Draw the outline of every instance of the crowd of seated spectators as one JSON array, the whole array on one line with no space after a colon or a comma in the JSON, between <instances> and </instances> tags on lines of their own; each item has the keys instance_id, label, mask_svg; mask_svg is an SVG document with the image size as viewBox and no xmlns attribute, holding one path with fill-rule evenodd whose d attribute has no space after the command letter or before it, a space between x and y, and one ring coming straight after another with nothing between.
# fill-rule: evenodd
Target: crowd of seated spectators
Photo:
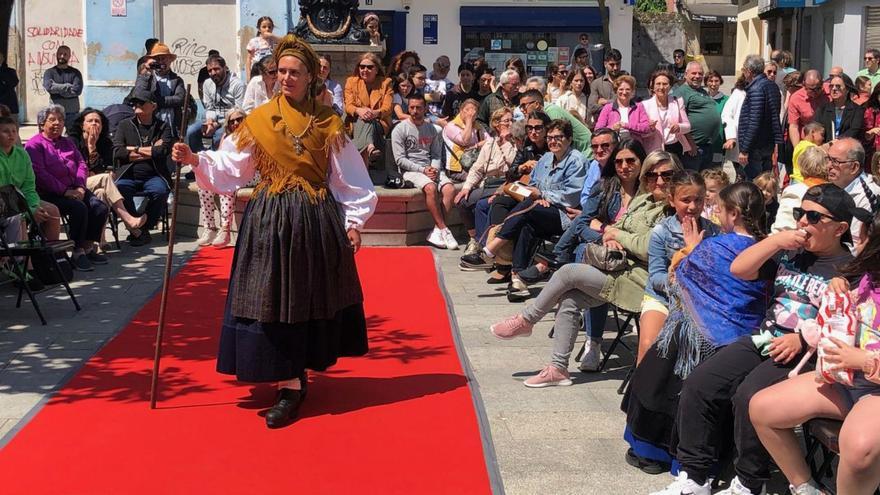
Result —
<instances>
[{"instance_id":1,"label":"crowd of seated spectators","mask_svg":"<svg viewBox=\"0 0 880 495\"><path fill-rule=\"evenodd\" d=\"M676 477L660 494L708 494L719 463L733 452L735 476L724 494L762 494L775 461L797 494L822 493L804 462L793 428L816 416L843 420L837 483L842 493L872 493L880 482L880 436L867 424L880 408L880 339L875 318L880 270L880 189L873 174L880 134L880 93L867 76L855 81L834 67L823 85L818 71L794 72L784 53L746 57L732 96L721 92L721 75L676 53L675 65L661 64L646 82L648 95L640 94L639 81L622 70L620 51L607 50L600 69L589 66L589 52L581 48L573 65L550 64L548 82L515 56L496 71L482 58L457 65L458 83L449 80L450 57L439 56L428 69L414 51L394 55L386 71L379 54L363 53L343 82L330 80L330 58L323 57L314 100L338 111L366 166L386 172L385 187L418 189L434 224L425 241L438 248L456 250L467 236L459 267L465 271L490 273L487 284L506 284L510 302L533 301L489 329L499 339L527 337L548 312L556 311L550 358L523 385L532 388L573 385L569 364L580 329L588 333L579 371L594 372L601 366L603 335L610 306L637 317L640 331L633 375L621 406L626 415L627 463L652 474L673 470ZM69 123L63 107L50 106L39 113L40 132L21 149L10 143L14 121L0 114L1 179L20 187L47 235L58 237L57 219L65 218L75 267L84 271L109 260L99 250L111 210L129 230L131 245L149 244L170 192L169 146L184 123L191 148L216 147L221 140L247 130L247 116L277 96L277 69L265 50L272 42L270 18L267 32L253 45L251 82L241 82L218 53L209 56L202 97L205 118L185 123L168 101L176 96L176 76L166 68L173 55L160 43L140 62L138 82L125 101L132 110L113 130L106 114L88 107ZM854 344L821 342L826 361L856 374L854 385L816 383L805 331L815 323L824 296L847 293L857 305L858 335ZM200 193L203 230L200 245L228 246L235 197L220 196L220 228L215 224L215 197ZM450 222L456 209L465 227L460 233ZM794 367L806 373L788 380ZM7 222L4 232L20 228Z\"/></svg>"}]
</instances>

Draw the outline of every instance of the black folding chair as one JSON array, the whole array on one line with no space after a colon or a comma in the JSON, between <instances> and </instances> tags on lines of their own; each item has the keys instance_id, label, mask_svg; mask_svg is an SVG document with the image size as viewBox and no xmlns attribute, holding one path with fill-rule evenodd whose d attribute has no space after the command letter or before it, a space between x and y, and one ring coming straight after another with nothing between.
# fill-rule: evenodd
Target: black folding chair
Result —
<instances>
[{"instance_id":1,"label":"black folding chair","mask_svg":"<svg viewBox=\"0 0 880 495\"><path fill-rule=\"evenodd\" d=\"M623 394L634 372L635 366L635 351L622 339L632 332L631 327L635 329L637 336L640 332L640 313L627 311L610 304L617 330L615 337L608 349L605 353L602 361L598 369L599 372L604 371L611 356L619 344L622 346L633 356L633 362L630 366L620 386L617 390L618 394ZM581 356L585 350L585 343L578 355L577 359L580 360Z\"/></svg>"},{"instance_id":2,"label":"black folding chair","mask_svg":"<svg viewBox=\"0 0 880 495\"><path fill-rule=\"evenodd\" d=\"M23 294L27 293L43 325L47 324L34 294L27 284L27 267L32 259L37 258L48 264L49 273L65 287L77 311L81 308L57 260L60 254L73 266L67 251L74 248L74 242L70 240L50 241L46 240L23 195L18 189L10 185L0 186L0 219L10 219L19 215L26 220L28 227L28 240L9 242L4 231L0 229L0 258L7 258L12 273L19 286L16 308L21 307Z\"/></svg>"}]
</instances>

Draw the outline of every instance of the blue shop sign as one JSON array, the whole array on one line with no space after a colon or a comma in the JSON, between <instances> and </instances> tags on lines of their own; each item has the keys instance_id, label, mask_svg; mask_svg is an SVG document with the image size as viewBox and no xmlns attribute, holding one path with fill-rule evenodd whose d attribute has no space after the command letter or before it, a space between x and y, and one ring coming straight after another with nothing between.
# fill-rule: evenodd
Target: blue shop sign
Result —
<instances>
[{"instance_id":1,"label":"blue shop sign","mask_svg":"<svg viewBox=\"0 0 880 495\"><path fill-rule=\"evenodd\" d=\"M423 44L428 45L434 45L438 44L438 15L434 14L423 14Z\"/></svg>"}]
</instances>

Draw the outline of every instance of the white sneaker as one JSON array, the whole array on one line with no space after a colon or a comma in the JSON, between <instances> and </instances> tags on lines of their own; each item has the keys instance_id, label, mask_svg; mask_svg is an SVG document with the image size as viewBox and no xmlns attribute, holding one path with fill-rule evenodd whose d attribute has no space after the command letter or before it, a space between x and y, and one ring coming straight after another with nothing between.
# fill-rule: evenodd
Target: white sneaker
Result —
<instances>
[{"instance_id":1,"label":"white sneaker","mask_svg":"<svg viewBox=\"0 0 880 495\"><path fill-rule=\"evenodd\" d=\"M231 240L231 234L229 230L221 230L217 235L215 239L212 243L212 246L216 248L221 248L225 247L230 244Z\"/></svg>"},{"instance_id":2,"label":"white sneaker","mask_svg":"<svg viewBox=\"0 0 880 495\"><path fill-rule=\"evenodd\" d=\"M678 475L674 481L664 489L660 491L654 492L650 495L711 495L711 484L708 480L702 485L698 485L695 481L688 479L687 472L680 471Z\"/></svg>"},{"instance_id":3,"label":"white sneaker","mask_svg":"<svg viewBox=\"0 0 880 495\"><path fill-rule=\"evenodd\" d=\"M459 245L453 235L450 229L446 228L441 231L445 244L446 248L450 250L459 250Z\"/></svg>"},{"instance_id":4,"label":"white sneaker","mask_svg":"<svg viewBox=\"0 0 880 495\"><path fill-rule=\"evenodd\" d=\"M593 372L598 371L602 359L601 344L601 339L595 339L589 338L587 342L584 354L581 362L578 367L581 372Z\"/></svg>"},{"instance_id":5,"label":"white sneaker","mask_svg":"<svg viewBox=\"0 0 880 495\"><path fill-rule=\"evenodd\" d=\"M205 228L202 233L198 240L198 246L207 246L211 245L215 238L217 234L217 229L211 229Z\"/></svg>"},{"instance_id":6,"label":"white sneaker","mask_svg":"<svg viewBox=\"0 0 880 495\"><path fill-rule=\"evenodd\" d=\"M808 482L800 485L796 487L792 485L789 485L789 488L792 495L824 495L824 492L819 489L814 485L812 479Z\"/></svg>"},{"instance_id":7,"label":"white sneaker","mask_svg":"<svg viewBox=\"0 0 880 495\"><path fill-rule=\"evenodd\" d=\"M766 488L763 488L759 494L756 494L746 487L741 483L736 475L731 481L730 486L724 490L720 491L715 495L766 495Z\"/></svg>"},{"instance_id":8,"label":"white sneaker","mask_svg":"<svg viewBox=\"0 0 880 495\"><path fill-rule=\"evenodd\" d=\"M432 245L439 248L444 249L447 247L446 241L442 231L436 227L435 227L427 238L427 242Z\"/></svg>"}]
</instances>

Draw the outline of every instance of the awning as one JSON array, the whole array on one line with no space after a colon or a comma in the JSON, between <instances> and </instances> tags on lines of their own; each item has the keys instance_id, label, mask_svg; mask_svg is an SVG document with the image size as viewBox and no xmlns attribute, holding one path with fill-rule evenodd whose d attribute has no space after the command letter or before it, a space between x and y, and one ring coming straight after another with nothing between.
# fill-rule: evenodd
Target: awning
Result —
<instances>
[{"instance_id":1,"label":"awning","mask_svg":"<svg viewBox=\"0 0 880 495\"><path fill-rule=\"evenodd\" d=\"M691 13L690 17L692 21L723 23L733 23L737 22L738 6L728 3L691 2L685 5L685 9Z\"/></svg>"},{"instance_id":2,"label":"awning","mask_svg":"<svg viewBox=\"0 0 880 495\"><path fill-rule=\"evenodd\" d=\"M602 27L600 11L598 7L503 7L461 6L460 11L460 23L461 27L482 28L500 30L511 28L532 28L549 31L560 30L570 30L601 31Z\"/></svg>"}]
</instances>

